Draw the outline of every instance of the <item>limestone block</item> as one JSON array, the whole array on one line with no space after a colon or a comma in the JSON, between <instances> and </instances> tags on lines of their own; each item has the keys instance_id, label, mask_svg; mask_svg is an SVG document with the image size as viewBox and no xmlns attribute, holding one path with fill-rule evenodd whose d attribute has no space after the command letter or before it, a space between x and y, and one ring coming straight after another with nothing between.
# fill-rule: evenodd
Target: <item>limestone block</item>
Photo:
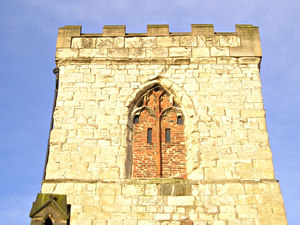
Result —
<instances>
[{"instance_id":1,"label":"limestone block","mask_svg":"<svg viewBox=\"0 0 300 225\"><path fill-rule=\"evenodd\" d=\"M225 109L224 107L216 106L210 106L208 109L208 115L211 116L224 116L225 114Z\"/></svg>"},{"instance_id":2,"label":"limestone block","mask_svg":"<svg viewBox=\"0 0 300 225\"><path fill-rule=\"evenodd\" d=\"M211 201L213 205L221 205L225 206L229 205L230 206L234 205L237 201L237 195L216 195L211 197Z\"/></svg>"},{"instance_id":3,"label":"limestone block","mask_svg":"<svg viewBox=\"0 0 300 225\"><path fill-rule=\"evenodd\" d=\"M286 221L286 216L277 215L273 215L270 220L270 223L273 224L279 225L284 224L288 224L287 219ZM263 220L262 223L265 223L265 220Z\"/></svg>"},{"instance_id":4,"label":"limestone block","mask_svg":"<svg viewBox=\"0 0 300 225\"><path fill-rule=\"evenodd\" d=\"M226 185L225 183L226 194L236 194L240 195L241 194L245 194L245 192L244 185L239 183L227 183Z\"/></svg>"},{"instance_id":5,"label":"limestone block","mask_svg":"<svg viewBox=\"0 0 300 225\"><path fill-rule=\"evenodd\" d=\"M176 207L172 206L164 206L163 208L163 212L170 213L174 213L176 211Z\"/></svg>"},{"instance_id":6,"label":"limestone block","mask_svg":"<svg viewBox=\"0 0 300 225\"><path fill-rule=\"evenodd\" d=\"M121 194L121 188L120 184L108 183L98 183L96 189L97 187L97 192L103 195L117 195Z\"/></svg>"},{"instance_id":7,"label":"limestone block","mask_svg":"<svg viewBox=\"0 0 300 225\"><path fill-rule=\"evenodd\" d=\"M150 24L152 25L147 25L147 35L152 36L160 36L169 35L169 25L167 24Z\"/></svg>"},{"instance_id":8,"label":"limestone block","mask_svg":"<svg viewBox=\"0 0 300 225\"><path fill-rule=\"evenodd\" d=\"M171 218L171 214L165 213L157 213L155 214L154 215L154 220L170 220Z\"/></svg>"},{"instance_id":9,"label":"limestone block","mask_svg":"<svg viewBox=\"0 0 300 225\"><path fill-rule=\"evenodd\" d=\"M168 49L166 48L146 48L146 57L149 58L159 58L168 57Z\"/></svg>"},{"instance_id":10,"label":"limestone block","mask_svg":"<svg viewBox=\"0 0 300 225\"><path fill-rule=\"evenodd\" d=\"M202 35L198 36L197 37L197 46L200 47L207 47L206 44L206 37Z\"/></svg>"},{"instance_id":11,"label":"limestone block","mask_svg":"<svg viewBox=\"0 0 300 225\"><path fill-rule=\"evenodd\" d=\"M91 48L95 48L96 46L96 38L82 38L82 48L88 49Z\"/></svg>"},{"instance_id":12,"label":"limestone block","mask_svg":"<svg viewBox=\"0 0 300 225\"><path fill-rule=\"evenodd\" d=\"M274 214L280 216L284 217L285 215L284 205L282 204L272 204L272 210Z\"/></svg>"},{"instance_id":13,"label":"limestone block","mask_svg":"<svg viewBox=\"0 0 300 225\"><path fill-rule=\"evenodd\" d=\"M81 219L88 220L95 220L97 216L96 212L90 213L81 212L78 216L78 219L81 220ZM97 207L94 207L95 210Z\"/></svg>"},{"instance_id":14,"label":"limestone block","mask_svg":"<svg viewBox=\"0 0 300 225\"><path fill-rule=\"evenodd\" d=\"M127 37L129 38L125 38L125 48L139 48L144 47L143 45L142 38L143 37Z\"/></svg>"},{"instance_id":15,"label":"limestone block","mask_svg":"<svg viewBox=\"0 0 300 225\"><path fill-rule=\"evenodd\" d=\"M99 175L102 179L107 180L113 180L119 178L119 169L117 168L105 168L104 170L103 168L101 172L100 170L100 175Z\"/></svg>"},{"instance_id":16,"label":"limestone block","mask_svg":"<svg viewBox=\"0 0 300 225\"><path fill-rule=\"evenodd\" d=\"M138 220L138 225L156 225L156 222L151 220Z\"/></svg>"},{"instance_id":17,"label":"limestone block","mask_svg":"<svg viewBox=\"0 0 300 225\"><path fill-rule=\"evenodd\" d=\"M125 184L122 188L122 194L127 195L143 195L145 190L144 185L134 184Z\"/></svg>"},{"instance_id":18,"label":"limestone block","mask_svg":"<svg viewBox=\"0 0 300 225\"><path fill-rule=\"evenodd\" d=\"M116 48L124 48L125 46L125 41L124 37L115 37L117 38L113 38L113 47Z\"/></svg>"},{"instance_id":19,"label":"limestone block","mask_svg":"<svg viewBox=\"0 0 300 225\"><path fill-rule=\"evenodd\" d=\"M238 109L225 109L226 115L226 116L239 117L240 115L240 110Z\"/></svg>"},{"instance_id":20,"label":"limestone block","mask_svg":"<svg viewBox=\"0 0 300 225\"><path fill-rule=\"evenodd\" d=\"M63 48L65 49L57 49L56 52L55 57L58 58L69 58L78 57L79 53L78 49L67 49Z\"/></svg>"},{"instance_id":21,"label":"limestone block","mask_svg":"<svg viewBox=\"0 0 300 225\"><path fill-rule=\"evenodd\" d=\"M239 173L244 173L242 172L246 173L252 170L253 169L253 165L251 161L249 160L245 161L240 162L242 161L240 161L235 163L236 171Z\"/></svg>"},{"instance_id":22,"label":"limestone block","mask_svg":"<svg viewBox=\"0 0 300 225\"><path fill-rule=\"evenodd\" d=\"M187 219L188 216L185 214L180 214L176 213L172 215L173 220L177 221L176 220L178 221Z\"/></svg>"},{"instance_id":23,"label":"limestone block","mask_svg":"<svg viewBox=\"0 0 300 225\"><path fill-rule=\"evenodd\" d=\"M146 212L151 212L155 213L162 212L163 206L157 206L150 205L146 206Z\"/></svg>"},{"instance_id":24,"label":"limestone block","mask_svg":"<svg viewBox=\"0 0 300 225\"><path fill-rule=\"evenodd\" d=\"M172 57L190 57L191 55L191 49L187 47L173 47L169 48L169 56Z\"/></svg>"},{"instance_id":25,"label":"limestone block","mask_svg":"<svg viewBox=\"0 0 300 225\"><path fill-rule=\"evenodd\" d=\"M167 200L168 205L175 206L191 206L193 205L195 200L193 196L169 196L168 195Z\"/></svg>"},{"instance_id":26,"label":"limestone block","mask_svg":"<svg viewBox=\"0 0 300 225\"><path fill-rule=\"evenodd\" d=\"M130 48L129 51L129 58L145 58L146 54L146 52L145 48Z\"/></svg>"},{"instance_id":27,"label":"limestone block","mask_svg":"<svg viewBox=\"0 0 300 225\"><path fill-rule=\"evenodd\" d=\"M236 209L238 216L238 218L241 219L253 218L257 217L257 213L258 214L256 206L250 205L238 205L237 204Z\"/></svg>"},{"instance_id":28,"label":"limestone block","mask_svg":"<svg viewBox=\"0 0 300 225\"><path fill-rule=\"evenodd\" d=\"M92 225L92 220L75 220L72 225L74 224L75 225Z\"/></svg>"},{"instance_id":29,"label":"limestone block","mask_svg":"<svg viewBox=\"0 0 300 225\"><path fill-rule=\"evenodd\" d=\"M117 218L113 219L111 219L107 220L107 224L110 225L118 225L123 224L122 220Z\"/></svg>"},{"instance_id":30,"label":"limestone block","mask_svg":"<svg viewBox=\"0 0 300 225\"><path fill-rule=\"evenodd\" d=\"M124 221L124 225L137 225L138 221L136 220L122 220Z\"/></svg>"},{"instance_id":31,"label":"limestone block","mask_svg":"<svg viewBox=\"0 0 300 225\"><path fill-rule=\"evenodd\" d=\"M139 196L138 201L138 205L146 206L149 205L163 205L164 201L163 197L161 196Z\"/></svg>"},{"instance_id":32,"label":"limestone block","mask_svg":"<svg viewBox=\"0 0 300 225\"><path fill-rule=\"evenodd\" d=\"M157 38L155 37L141 37L142 46L145 47L153 48L156 47L157 42Z\"/></svg>"},{"instance_id":33,"label":"limestone block","mask_svg":"<svg viewBox=\"0 0 300 225\"><path fill-rule=\"evenodd\" d=\"M187 91L196 91L194 92L199 91L199 84L195 82L192 82L184 84L184 89Z\"/></svg>"},{"instance_id":34,"label":"limestone block","mask_svg":"<svg viewBox=\"0 0 300 225\"><path fill-rule=\"evenodd\" d=\"M257 118L265 117L265 111L261 109L242 109L241 111L241 115L242 117Z\"/></svg>"},{"instance_id":35,"label":"limestone block","mask_svg":"<svg viewBox=\"0 0 300 225\"><path fill-rule=\"evenodd\" d=\"M132 205L131 207L131 211L134 212L151 212L149 211L148 211L146 206L140 206Z\"/></svg>"},{"instance_id":36,"label":"limestone block","mask_svg":"<svg viewBox=\"0 0 300 225\"><path fill-rule=\"evenodd\" d=\"M100 195L100 199L101 205L106 206L106 207L109 206L115 206L115 195Z\"/></svg>"},{"instance_id":37,"label":"limestone block","mask_svg":"<svg viewBox=\"0 0 300 225\"><path fill-rule=\"evenodd\" d=\"M165 225L179 225L182 223L178 221L165 221L160 224Z\"/></svg>"},{"instance_id":38,"label":"limestone block","mask_svg":"<svg viewBox=\"0 0 300 225\"><path fill-rule=\"evenodd\" d=\"M179 46L179 36L172 37L168 36L166 37L157 37L157 47L174 47Z\"/></svg>"},{"instance_id":39,"label":"limestone block","mask_svg":"<svg viewBox=\"0 0 300 225\"><path fill-rule=\"evenodd\" d=\"M197 36L180 36L180 46L186 47L197 46Z\"/></svg>"},{"instance_id":40,"label":"limestone block","mask_svg":"<svg viewBox=\"0 0 300 225\"><path fill-rule=\"evenodd\" d=\"M198 215L199 220L204 221L208 221L206 222L212 223L212 221L214 221L215 216L211 214L202 213Z\"/></svg>"},{"instance_id":41,"label":"limestone block","mask_svg":"<svg viewBox=\"0 0 300 225\"><path fill-rule=\"evenodd\" d=\"M103 37L101 38L97 38L96 41L96 48L111 48L113 47L114 39L112 38L107 38Z\"/></svg>"},{"instance_id":42,"label":"limestone block","mask_svg":"<svg viewBox=\"0 0 300 225\"><path fill-rule=\"evenodd\" d=\"M226 222L224 221L213 221L213 225L226 225Z\"/></svg>"},{"instance_id":43,"label":"limestone block","mask_svg":"<svg viewBox=\"0 0 300 225\"><path fill-rule=\"evenodd\" d=\"M92 129L78 129L77 133L76 137L77 135L77 138L93 138L94 134L94 130Z\"/></svg>"},{"instance_id":44,"label":"limestone block","mask_svg":"<svg viewBox=\"0 0 300 225\"><path fill-rule=\"evenodd\" d=\"M227 206L220 206L219 208L221 213L229 213L227 212L231 213L234 213L236 210L234 205L230 206L226 205Z\"/></svg>"},{"instance_id":45,"label":"limestone block","mask_svg":"<svg viewBox=\"0 0 300 225\"><path fill-rule=\"evenodd\" d=\"M245 184L245 188L247 193L252 194L262 194L266 192L266 193L271 192L270 188L270 184L264 183L256 183L252 184Z\"/></svg>"},{"instance_id":46,"label":"limestone block","mask_svg":"<svg viewBox=\"0 0 300 225\"><path fill-rule=\"evenodd\" d=\"M240 46L240 38L237 36L233 36L225 35L227 36L223 35L225 36L219 36L220 40L220 46L223 47L235 47Z\"/></svg>"},{"instance_id":47,"label":"limestone block","mask_svg":"<svg viewBox=\"0 0 300 225\"><path fill-rule=\"evenodd\" d=\"M258 202L255 195L238 195L238 200L237 204L244 205L257 205L258 203Z\"/></svg>"},{"instance_id":48,"label":"limestone block","mask_svg":"<svg viewBox=\"0 0 300 225\"><path fill-rule=\"evenodd\" d=\"M41 193L53 193L56 187L56 184L52 183L44 183L42 186Z\"/></svg>"},{"instance_id":49,"label":"limestone block","mask_svg":"<svg viewBox=\"0 0 300 225\"><path fill-rule=\"evenodd\" d=\"M211 205L205 205L204 207L204 211L207 213L211 214L215 214L219 212L219 207Z\"/></svg>"},{"instance_id":50,"label":"limestone block","mask_svg":"<svg viewBox=\"0 0 300 225\"><path fill-rule=\"evenodd\" d=\"M227 212L223 213L219 213L218 216L219 219L224 220L231 221L236 219L236 212Z\"/></svg>"},{"instance_id":51,"label":"limestone block","mask_svg":"<svg viewBox=\"0 0 300 225\"><path fill-rule=\"evenodd\" d=\"M132 213L128 215L128 219L137 219L139 221L143 221L148 220L153 221L153 213L149 213L147 212L145 213Z\"/></svg>"},{"instance_id":52,"label":"limestone block","mask_svg":"<svg viewBox=\"0 0 300 225\"><path fill-rule=\"evenodd\" d=\"M157 195L158 193L158 188L156 184L147 184L145 187L145 194L148 195Z\"/></svg>"},{"instance_id":53,"label":"limestone block","mask_svg":"<svg viewBox=\"0 0 300 225\"><path fill-rule=\"evenodd\" d=\"M129 53L129 52L128 48L110 48L106 51L108 51L107 54L108 57L121 58L127 58Z\"/></svg>"},{"instance_id":54,"label":"limestone block","mask_svg":"<svg viewBox=\"0 0 300 225\"><path fill-rule=\"evenodd\" d=\"M62 143L66 142L67 134L67 130L59 129L54 129L51 131L50 138L50 143Z\"/></svg>"},{"instance_id":55,"label":"limestone block","mask_svg":"<svg viewBox=\"0 0 300 225\"><path fill-rule=\"evenodd\" d=\"M107 49L80 49L79 52L79 57L107 57Z\"/></svg>"},{"instance_id":56,"label":"limestone block","mask_svg":"<svg viewBox=\"0 0 300 225\"><path fill-rule=\"evenodd\" d=\"M191 25L192 35L205 35L210 36L214 34L214 25L212 24L193 24Z\"/></svg>"},{"instance_id":57,"label":"limestone block","mask_svg":"<svg viewBox=\"0 0 300 225\"><path fill-rule=\"evenodd\" d=\"M274 179L274 175L273 164L271 160L253 160L253 166L256 170L261 172L262 173L264 178L270 179Z\"/></svg>"},{"instance_id":58,"label":"limestone block","mask_svg":"<svg viewBox=\"0 0 300 225\"><path fill-rule=\"evenodd\" d=\"M132 198L130 196L126 196L118 195L120 196L116 196L116 201L115 201L117 205L124 206L130 206L132 203Z\"/></svg>"},{"instance_id":59,"label":"limestone block","mask_svg":"<svg viewBox=\"0 0 300 225\"><path fill-rule=\"evenodd\" d=\"M248 133L248 138L249 142L268 142L268 135L265 131L257 130L249 130Z\"/></svg>"},{"instance_id":60,"label":"limestone block","mask_svg":"<svg viewBox=\"0 0 300 225\"><path fill-rule=\"evenodd\" d=\"M209 57L210 55L209 48L201 47L196 47L198 48L193 48L192 51L192 57L200 58L203 57Z\"/></svg>"},{"instance_id":61,"label":"limestone block","mask_svg":"<svg viewBox=\"0 0 300 225\"><path fill-rule=\"evenodd\" d=\"M56 162L56 163L49 162L47 165L47 171L50 171L48 172L53 171L58 171L60 166L60 163Z\"/></svg>"},{"instance_id":62,"label":"limestone block","mask_svg":"<svg viewBox=\"0 0 300 225\"><path fill-rule=\"evenodd\" d=\"M229 48L225 47L211 47L211 54L212 58L214 56L229 56Z\"/></svg>"},{"instance_id":63,"label":"limestone block","mask_svg":"<svg viewBox=\"0 0 300 225\"><path fill-rule=\"evenodd\" d=\"M82 48L82 38L72 38L71 48Z\"/></svg>"},{"instance_id":64,"label":"limestone block","mask_svg":"<svg viewBox=\"0 0 300 225\"><path fill-rule=\"evenodd\" d=\"M105 223L105 225L107 225L107 220L111 218L112 213L108 212L104 212L100 211L101 212L98 212L97 216L97 220L100 221L104 221Z\"/></svg>"}]
</instances>

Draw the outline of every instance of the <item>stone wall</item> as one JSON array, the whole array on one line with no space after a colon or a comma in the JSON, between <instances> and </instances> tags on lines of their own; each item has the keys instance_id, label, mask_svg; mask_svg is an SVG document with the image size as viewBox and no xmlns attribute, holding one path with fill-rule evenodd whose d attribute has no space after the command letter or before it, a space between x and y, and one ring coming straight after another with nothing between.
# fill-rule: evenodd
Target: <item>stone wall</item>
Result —
<instances>
[{"instance_id":1,"label":"stone wall","mask_svg":"<svg viewBox=\"0 0 300 225\"><path fill-rule=\"evenodd\" d=\"M258 28L251 25L237 25L235 33L215 33L212 25L193 25L190 33L170 33L168 25L148 25L146 33L133 34L125 33L125 26L104 26L102 34L81 34L81 26L66 26L59 29L57 44L56 63L59 70L59 86L56 106L53 117L54 123L50 138L49 156L42 188L42 193L66 194L68 203L71 207L71 225L122 224L126 225L159 224L225 224L287 224L283 203L278 182L274 177L272 158L265 121L265 113L262 100L259 71L261 59L261 52ZM133 119L136 103L141 96L154 85L159 85L169 92L180 107L184 118L184 135L186 154L186 169L187 179L164 178L146 179L132 178L133 157L132 153Z\"/></svg>"}]
</instances>

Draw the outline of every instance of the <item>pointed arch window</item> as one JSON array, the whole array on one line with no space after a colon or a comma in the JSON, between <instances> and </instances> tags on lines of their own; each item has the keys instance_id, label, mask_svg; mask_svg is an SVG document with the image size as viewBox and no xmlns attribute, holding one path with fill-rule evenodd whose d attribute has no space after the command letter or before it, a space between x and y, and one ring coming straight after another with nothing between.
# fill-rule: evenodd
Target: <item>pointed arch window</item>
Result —
<instances>
[{"instance_id":1,"label":"pointed arch window","mask_svg":"<svg viewBox=\"0 0 300 225\"><path fill-rule=\"evenodd\" d=\"M48 216L45 221L45 225L53 225L52 221Z\"/></svg>"},{"instance_id":2,"label":"pointed arch window","mask_svg":"<svg viewBox=\"0 0 300 225\"><path fill-rule=\"evenodd\" d=\"M171 177L186 178L186 154L184 138L184 133L183 116L180 108L174 100L173 96L171 95L159 85L156 85L148 90L145 94L140 97L133 111L133 152L133 167L132 176L138 178Z\"/></svg>"}]
</instances>

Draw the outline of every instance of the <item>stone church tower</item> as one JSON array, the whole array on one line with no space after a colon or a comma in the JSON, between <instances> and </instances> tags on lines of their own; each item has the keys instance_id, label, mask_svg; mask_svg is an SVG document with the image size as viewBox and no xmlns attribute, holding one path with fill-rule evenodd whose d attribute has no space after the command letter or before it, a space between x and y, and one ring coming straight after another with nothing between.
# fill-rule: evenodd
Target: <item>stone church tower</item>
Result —
<instances>
[{"instance_id":1,"label":"stone church tower","mask_svg":"<svg viewBox=\"0 0 300 225\"><path fill-rule=\"evenodd\" d=\"M190 32L169 32L169 25L147 25L147 33L125 33L125 26L104 26L103 33L81 33L81 26L67 26L59 28L56 55L56 96L42 187L30 213L31 225L195 225L260 225L288 224L279 185L275 179L262 99L260 77L261 49L258 27L250 25L236 25L236 33L215 33L213 25L192 24Z\"/></svg>"}]
</instances>

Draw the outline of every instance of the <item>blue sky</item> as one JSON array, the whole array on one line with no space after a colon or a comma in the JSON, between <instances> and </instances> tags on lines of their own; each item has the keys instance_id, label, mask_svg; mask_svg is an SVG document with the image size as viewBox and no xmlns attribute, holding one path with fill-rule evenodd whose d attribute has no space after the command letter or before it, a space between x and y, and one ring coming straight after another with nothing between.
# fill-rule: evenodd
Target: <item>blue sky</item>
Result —
<instances>
[{"instance_id":1,"label":"blue sky","mask_svg":"<svg viewBox=\"0 0 300 225\"><path fill-rule=\"evenodd\" d=\"M216 32L233 32L235 24L252 24L260 27L263 56L261 71L262 88L264 103L276 177L280 182L288 219L290 225L299 224L300 194L299 190L300 184L300 152L299 148L300 142L300 89L300 43L300 1L296 0L277 1L237 0L114 0L107 1L101 0L14 0L0 1L1 41L0 61L1 80L0 97L1 103L0 118L0 219L0 224L7 225L24 225L30 224L28 214L36 195L40 190L50 122L53 99L55 78L51 71L55 66L54 58L57 32L57 28L66 25L82 25L84 33L101 33L103 25L114 25L125 24L127 32L146 32L146 24L170 24L170 32L189 32L191 23L214 24Z\"/></svg>"}]
</instances>

